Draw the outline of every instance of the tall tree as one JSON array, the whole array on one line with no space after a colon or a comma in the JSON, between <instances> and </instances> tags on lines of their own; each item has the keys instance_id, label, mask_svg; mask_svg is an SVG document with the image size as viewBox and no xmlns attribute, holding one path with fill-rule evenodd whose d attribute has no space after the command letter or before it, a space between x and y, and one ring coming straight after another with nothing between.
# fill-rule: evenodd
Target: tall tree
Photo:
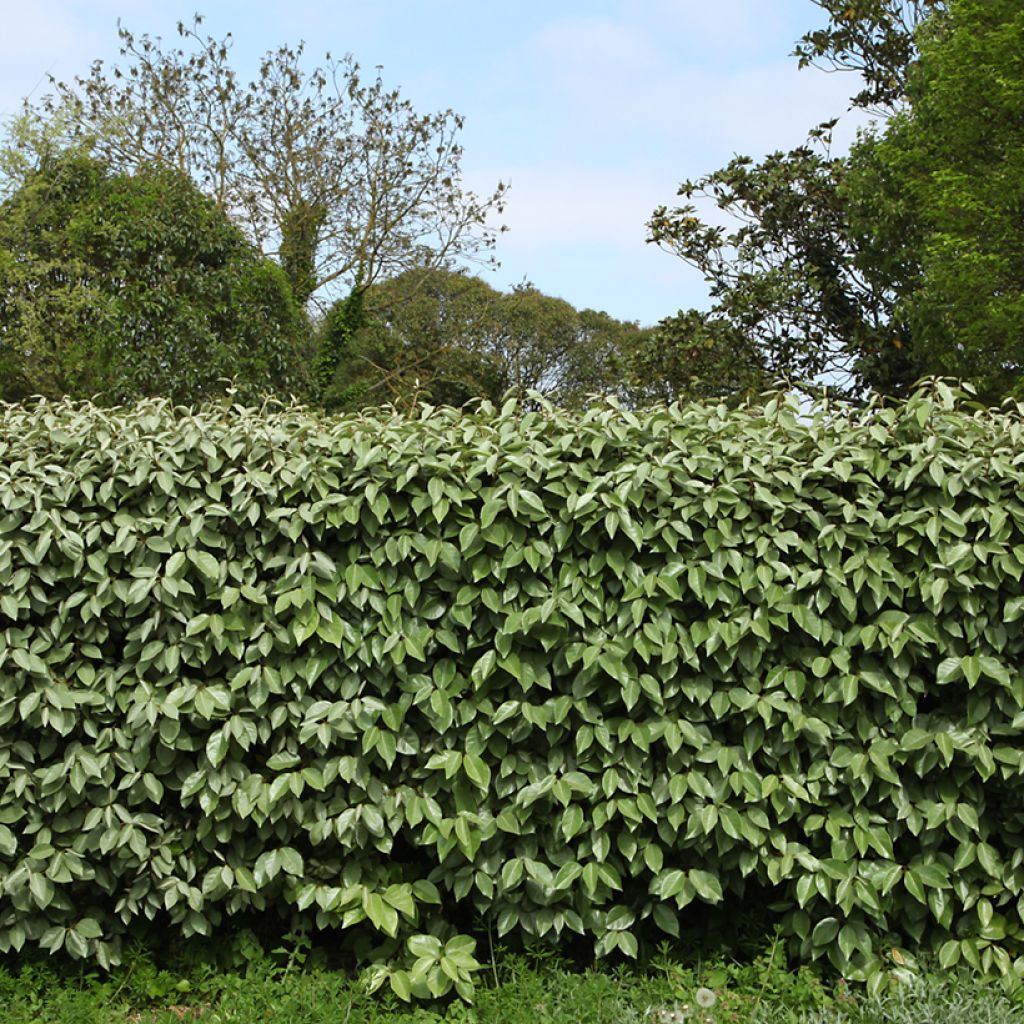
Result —
<instances>
[{"instance_id":1,"label":"tall tree","mask_svg":"<svg viewBox=\"0 0 1024 1024\"><path fill-rule=\"evenodd\" d=\"M888 300L857 267L841 185L846 173L846 162L810 146L774 153L759 162L738 156L725 168L680 186L680 194L689 200L711 200L733 220L733 229L701 220L695 204L656 210L649 224L649 238L699 270L708 282L714 306L707 315L694 311L662 326L668 337L678 337L680 348L691 349L690 334L716 339L743 337L751 344L727 346L744 362L745 377L786 378L802 384L827 375L846 377L854 370L855 348L873 342L891 319Z\"/></svg>"},{"instance_id":2,"label":"tall tree","mask_svg":"<svg viewBox=\"0 0 1024 1024\"><path fill-rule=\"evenodd\" d=\"M332 379L323 381L325 398L329 407L349 408L386 402L405 407L422 400L431 404L460 406L476 397L499 398L506 385L504 369L497 357L487 350L487 341L496 329L498 292L476 276L435 268L414 269L374 285L365 292L363 307L353 319L350 299L339 301L329 312L323 325L324 343L337 346L334 356L338 370Z\"/></svg>"},{"instance_id":3,"label":"tall tree","mask_svg":"<svg viewBox=\"0 0 1024 1024\"><path fill-rule=\"evenodd\" d=\"M306 322L281 269L255 251L235 224L182 173L166 167L142 167L134 174L112 174L99 162L83 154L71 154L47 161L0 205L0 397L6 400L63 395L120 403L145 396L166 396L183 403L199 402L234 387L239 397L253 402L268 393L284 395L306 389L300 346Z\"/></svg>"},{"instance_id":4,"label":"tall tree","mask_svg":"<svg viewBox=\"0 0 1024 1024\"><path fill-rule=\"evenodd\" d=\"M908 104L882 131L866 134L854 148L847 190L855 229L863 239L861 259L893 294L898 317L906 324L905 343L916 360L938 373L970 379L982 398L995 403L1007 396L1024 399L1024 9L1017 0L951 0L947 17L927 24L919 35L920 51L907 84Z\"/></svg>"},{"instance_id":5,"label":"tall tree","mask_svg":"<svg viewBox=\"0 0 1024 1024\"><path fill-rule=\"evenodd\" d=\"M826 382L853 395L867 386L898 393L928 369L905 344L906 329L898 314L891 282L875 273L859 253L866 240L853 229L847 190L848 160L830 152L834 120L810 130L807 145L772 153L759 161L737 156L728 166L680 185L681 206L657 208L648 224L648 238L698 269L708 282L713 305L708 313L692 310L663 322L659 333L670 363L681 370L687 352L719 353L700 368L717 366L731 374L713 383L722 390L782 378L798 383ZM944 0L814 0L829 17L827 27L807 34L796 47L801 63L817 62L861 74L864 86L852 104L890 112L902 102L917 29L926 17L938 18L945 10ZM730 217L732 229L703 220L700 209L710 202Z\"/></svg>"},{"instance_id":6,"label":"tall tree","mask_svg":"<svg viewBox=\"0 0 1024 1024\"><path fill-rule=\"evenodd\" d=\"M639 328L619 336L611 360L611 378L617 382L618 395L632 407L641 407L652 403L711 399L735 402L757 395L770 387L774 380L764 363L761 352L748 334L738 330L723 319L711 320L702 313L692 310L664 320L657 327Z\"/></svg>"},{"instance_id":7,"label":"tall tree","mask_svg":"<svg viewBox=\"0 0 1024 1024\"><path fill-rule=\"evenodd\" d=\"M88 76L55 85L56 93L28 115L66 127L66 143L82 139L109 167L126 172L154 164L173 167L189 175L222 208L241 221L251 240L283 265L299 302L367 286L412 267L486 258L496 236L488 218L502 209L504 186L499 183L493 194L482 199L462 185L459 134L464 120L450 110L420 115L397 89L387 88L379 74L367 82L353 58L327 55L322 66L306 70L302 44L267 52L253 81L245 83L231 65L231 36L221 40L202 36L200 16L190 25L178 23L179 46L163 47L161 40L119 28L123 65L110 68L97 60Z\"/></svg>"}]
</instances>

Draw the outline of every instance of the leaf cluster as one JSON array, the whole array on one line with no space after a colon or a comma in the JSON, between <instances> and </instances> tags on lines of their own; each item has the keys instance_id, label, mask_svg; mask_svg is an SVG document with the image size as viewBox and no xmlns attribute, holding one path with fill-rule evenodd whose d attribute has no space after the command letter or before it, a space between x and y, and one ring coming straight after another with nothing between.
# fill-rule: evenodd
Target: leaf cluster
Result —
<instances>
[{"instance_id":1,"label":"leaf cluster","mask_svg":"<svg viewBox=\"0 0 1024 1024\"><path fill-rule=\"evenodd\" d=\"M709 313L688 312L660 324L666 353L674 354L679 367L724 393L742 394L781 377L802 385L825 377L852 393L865 381L885 392L906 392L921 373L905 344L906 333L894 312L893 280L876 272L864 253L866 228L853 231L847 187L848 160L834 157L813 140L788 152L774 152L757 162L748 157L736 157L725 167L679 186L682 206L657 208L648 224L649 239L700 271L709 285L713 305ZM820 127L817 142L828 142L834 123ZM714 219L701 213L710 203L717 209Z\"/></svg>"},{"instance_id":2,"label":"leaf cluster","mask_svg":"<svg viewBox=\"0 0 1024 1024\"><path fill-rule=\"evenodd\" d=\"M806 33L799 41L794 52L803 67L813 63L837 71L850 71L861 75L864 88L851 99L854 106L890 113L904 101L908 69L916 53L916 33L921 24L932 15L945 12L948 0L812 0L830 18L825 26Z\"/></svg>"},{"instance_id":3,"label":"leaf cluster","mask_svg":"<svg viewBox=\"0 0 1024 1024\"><path fill-rule=\"evenodd\" d=\"M918 34L920 54L909 74L907 106L880 131L864 134L852 150L846 189L853 231L862 238L860 264L893 296L896 318L906 325L903 336L916 364L972 381L982 398L997 404L1006 395L1019 396L1022 390L1021 336L1024 331L1024 162L1020 156L1024 142L1024 11L1013 0L953 0L944 18L931 20Z\"/></svg>"}]
</instances>

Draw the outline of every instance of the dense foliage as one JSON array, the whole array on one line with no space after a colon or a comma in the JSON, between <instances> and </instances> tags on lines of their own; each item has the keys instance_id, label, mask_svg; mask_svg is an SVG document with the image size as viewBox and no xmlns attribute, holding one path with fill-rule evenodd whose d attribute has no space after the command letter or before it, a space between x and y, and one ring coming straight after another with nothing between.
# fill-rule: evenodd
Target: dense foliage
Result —
<instances>
[{"instance_id":1,"label":"dense foliage","mask_svg":"<svg viewBox=\"0 0 1024 1024\"><path fill-rule=\"evenodd\" d=\"M305 387L299 348L306 325L281 268L253 250L237 227L180 172L151 166L133 175L113 174L85 154L68 153L31 172L22 186L0 205L0 398L11 401L34 395L128 401L147 396L166 396L178 402L200 402L233 386L244 400L253 401L266 392L287 396Z\"/></svg>"},{"instance_id":2,"label":"dense foliage","mask_svg":"<svg viewBox=\"0 0 1024 1024\"><path fill-rule=\"evenodd\" d=\"M1020 211L1021 14L1013 0L812 0L826 20L797 41L797 59L856 76L851 106L892 120L862 136L848 157L831 149L836 118L810 129L806 144L756 157L737 156L724 167L683 181L678 204L653 211L647 237L700 271L709 287L710 309L684 309L646 330L569 304L525 283L503 296L464 269L491 256L506 187L480 198L461 181L461 118L450 110L422 115L378 74L368 80L353 59L327 56L319 67L307 67L303 45L268 51L252 81L244 83L232 64L232 39L203 36L201 18L179 26L176 46L121 28L121 64L101 63L12 119L0 155L0 193L15 197L0 212L0 232L16 241L0 265L18 327L7 327L0 358L0 396L95 395L108 400L152 393L190 399L210 392L203 374L242 378L245 398L293 392L332 411L377 405L456 404L536 389L568 408L612 392L632 406L689 398L741 401L781 380L813 390L824 384L858 401L873 392L904 397L924 375L944 374L971 381L985 402L1018 395L1022 289ZM59 233L36 238L69 215L61 192L36 187L73 153L98 155L120 183L173 172L190 178L263 254L257 302L279 307L236 351L205 333L208 297L185 289L170 302L182 328L139 357L134 315L82 288L81 252ZM283 281L312 318L285 364L277 360ZM178 232L159 229L141 243L159 264L161 247L177 257ZM46 254L26 278L16 252L37 242ZM108 387L109 352L133 379ZM28 301L42 291L50 305ZM43 338L41 324L60 325Z\"/></svg>"},{"instance_id":3,"label":"dense foliage","mask_svg":"<svg viewBox=\"0 0 1024 1024\"><path fill-rule=\"evenodd\" d=\"M775 152L756 162L748 157L735 157L726 167L680 185L678 195L688 202L678 207L657 209L649 222L649 238L699 270L708 283L713 304L709 313L692 310L660 325L668 352L698 351L682 362L700 366L699 356L712 359L710 381L733 392L762 387L781 376L801 385L826 376L846 384L861 366L861 356L890 338L891 302L888 294L858 265L858 248L850 230L848 204L842 190L848 171L846 161L821 150L814 141L786 152ZM698 210L710 201L729 216L709 224ZM893 345L885 343L886 354L891 356Z\"/></svg>"},{"instance_id":4,"label":"dense foliage","mask_svg":"<svg viewBox=\"0 0 1024 1024\"><path fill-rule=\"evenodd\" d=\"M1023 1004L971 970L943 971L907 960L906 968L892 975L885 991L871 995L806 966L789 971L778 943L760 945L755 952L728 956L696 946L684 954L657 952L647 964L579 970L554 951L533 949L528 955L514 955L500 946L476 990L472 1007L456 1001L411 1009L386 993L368 993L363 979L329 966L330 949L296 936L270 953L262 952L249 934L229 943L187 943L181 953L158 965L140 949L131 950L124 964L103 975L60 962L62 958L14 957L0 966L0 992L6 1024L265 1024L538 1024L800 1024L1019 1024Z\"/></svg>"},{"instance_id":5,"label":"dense foliage","mask_svg":"<svg viewBox=\"0 0 1024 1024\"><path fill-rule=\"evenodd\" d=\"M910 104L879 133L866 135L854 149L847 188L855 231L862 237L860 263L880 286L892 295L897 319L904 324L903 342L916 364L971 379L985 399L995 402L1024 389L1024 10L1016 0L952 0L948 18L930 24L919 35L920 53L906 84Z\"/></svg>"},{"instance_id":6,"label":"dense foliage","mask_svg":"<svg viewBox=\"0 0 1024 1024\"><path fill-rule=\"evenodd\" d=\"M362 294L360 321L355 330L348 333L323 399L330 408L349 408L390 403L409 408L421 401L431 404L460 406L480 397L498 401L504 396L522 397L535 390L564 406L580 406L597 394L623 391L623 371L637 363L637 349L647 335L636 326L593 310L576 310L571 304L525 284L503 293L469 273L421 267L372 286ZM334 305L323 326L327 337L337 337L341 321L348 325L351 297Z\"/></svg>"},{"instance_id":7,"label":"dense foliage","mask_svg":"<svg viewBox=\"0 0 1024 1024\"><path fill-rule=\"evenodd\" d=\"M1010 977L1021 973L1024 876L1022 596L1021 412L962 411L944 386L892 408L800 410L784 401L731 412L712 405L567 414L545 409L326 419L302 410L180 412L157 402L126 411L41 403L0 413L0 942L110 959L135 922L150 920L186 935L216 933L229 919L260 910L346 929L346 949L387 961L407 939L414 969L384 968L397 992L470 985L473 943L451 933L477 916L500 936L587 936L600 954L637 954L640 942L687 927L707 907L770 899L793 953L828 957L850 977L871 975L888 945L913 942Z\"/></svg>"}]
</instances>

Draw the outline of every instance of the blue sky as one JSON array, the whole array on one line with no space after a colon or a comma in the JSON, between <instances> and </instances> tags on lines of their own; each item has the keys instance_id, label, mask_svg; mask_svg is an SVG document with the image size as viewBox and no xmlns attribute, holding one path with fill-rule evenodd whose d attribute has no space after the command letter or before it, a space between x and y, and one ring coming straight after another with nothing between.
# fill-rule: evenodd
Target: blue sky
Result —
<instances>
[{"instance_id":1,"label":"blue sky","mask_svg":"<svg viewBox=\"0 0 1024 1024\"><path fill-rule=\"evenodd\" d=\"M451 108L465 116L463 171L468 185L488 194L498 180L512 183L497 255L502 267L484 277L503 289L525 279L573 303L646 324L686 307L708 305L702 278L676 258L645 243L645 222L656 205L673 203L678 182L714 170L737 153L756 155L801 143L809 127L843 112L857 84L847 76L799 69L789 54L799 35L822 22L821 11L808 0L556 0L490 5L477 0L290 0L286 2L170 0L6 0L0 52L0 114L16 113L24 95L45 93L47 72L64 81L87 71L92 59L117 59L116 19L134 32L173 38L175 23L200 10L211 35L234 34L236 67L247 68L268 48L305 39L310 58L350 53L366 68L383 65L383 77L423 111ZM837 141L848 142L856 126L849 118Z\"/></svg>"}]
</instances>

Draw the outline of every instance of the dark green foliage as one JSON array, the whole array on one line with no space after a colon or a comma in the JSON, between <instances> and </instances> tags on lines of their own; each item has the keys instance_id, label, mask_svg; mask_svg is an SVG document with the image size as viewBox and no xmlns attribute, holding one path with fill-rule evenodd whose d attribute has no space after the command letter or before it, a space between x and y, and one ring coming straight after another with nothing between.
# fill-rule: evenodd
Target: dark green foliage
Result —
<instances>
[{"instance_id":1,"label":"dark green foliage","mask_svg":"<svg viewBox=\"0 0 1024 1024\"><path fill-rule=\"evenodd\" d=\"M316 255L319 239L327 214L325 206L297 200L280 218L281 239L279 256L282 268L291 285L296 301L304 307L318 286L317 276Z\"/></svg>"},{"instance_id":2,"label":"dark green foliage","mask_svg":"<svg viewBox=\"0 0 1024 1024\"><path fill-rule=\"evenodd\" d=\"M692 381L696 394L742 396L781 377L797 385L824 382L856 397L868 390L904 397L921 376L957 371L909 345L907 325L896 300L905 282L892 257L892 241L908 223L877 220L868 227L847 188L851 162L830 150L837 118L810 130L807 144L756 160L739 155L723 168L682 183L678 191L685 204L655 210L648 224L649 240L675 254L704 275L713 302L709 312L689 310L663 322L656 338L664 352L662 363L676 382ZM813 0L829 16L826 25L806 34L795 49L802 65L817 63L858 74L863 88L851 99L852 106L879 108L887 115L899 108L916 51L915 34L926 19L943 17L945 0ZM729 217L705 220L709 201ZM880 245L873 232L877 227L884 238Z\"/></svg>"},{"instance_id":3,"label":"dark green foliage","mask_svg":"<svg viewBox=\"0 0 1024 1024\"><path fill-rule=\"evenodd\" d=\"M773 946L752 960L735 961L716 956L676 958L660 954L644 967L578 971L554 954L536 949L525 955L513 955L499 948L471 1007L456 1002L411 1008L392 997L368 994L361 980L316 962L316 951L298 943L269 955L251 945L228 943L225 948L237 966L215 968L207 961L171 964L160 970L145 953L133 949L122 966L106 975L66 970L60 963L6 963L0 970L0 990L5 1024L263 1024L596 1024L944 1024L1017 1024L1022 1010L1010 998L968 972L918 971L875 998L840 982L825 981L809 968L789 971Z\"/></svg>"},{"instance_id":4,"label":"dark green foliage","mask_svg":"<svg viewBox=\"0 0 1024 1024\"><path fill-rule=\"evenodd\" d=\"M893 316L892 282L879 276L870 260L861 258L866 239L853 231L845 185L849 172L847 159L833 157L813 140L789 152L775 152L758 161L736 156L726 167L679 186L686 205L657 209L648 225L649 238L697 269L707 280L714 303L709 313L690 310L660 324L664 350L677 378L694 377L697 393L744 395L780 378L802 385L823 377L851 392L866 383L884 393L905 393L924 370L908 358L904 331ZM732 218L732 228L706 222L690 200L711 201ZM830 125L817 130L818 143L830 133Z\"/></svg>"},{"instance_id":5,"label":"dark green foliage","mask_svg":"<svg viewBox=\"0 0 1024 1024\"><path fill-rule=\"evenodd\" d=\"M239 409L185 415L157 402L118 412L68 405L4 408L0 422L0 943L109 959L137 921L186 936L220 933L230 920L257 911L344 931L343 949L381 965L374 978L402 995L472 989L472 942L452 932L479 923L501 936L564 942L578 932L601 954L627 954L703 921L711 904L731 913L768 894L793 955L827 958L849 978L879 979L907 943L937 950L944 968L963 960L1014 981L1023 973L1024 713L1022 413L960 410L944 385L892 408L800 410L780 400L741 410L697 404L632 414L605 407L574 415L519 408L424 412L417 418L322 418L296 408L265 416Z\"/></svg>"},{"instance_id":6,"label":"dark green foliage","mask_svg":"<svg viewBox=\"0 0 1024 1024\"><path fill-rule=\"evenodd\" d=\"M258 256L224 214L179 172L149 168L132 175L109 175L99 163L79 154L50 161L0 206L0 397L10 400L33 396L98 397L105 402L129 401L145 396L165 396L182 403L198 402L221 393L232 383L243 400L255 401L264 393L284 395L302 388L304 377L295 349L305 325L281 268Z\"/></svg>"},{"instance_id":7,"label":"dark green foliage","mask_svg":"<svg viewBox=\"0 0 1024 1024\"><path fill-rule=\"evenodd\" d=\"M623 392L635 407L659 401L722 399L735 403L765 391L772 382L763 355L751 337L738 330L724 319L713 319L694 309L664 319L657 327L639 330L621 344L614 358Z\"/></svg>"},{"instance_id":8,"label":"dark green foliage","mask_svg":"<svg viewBox=\"0 0 1024 1024\"><path fill-rule=\"evenodd\" d=\"M919 35L920 54L908 79L909 106L889 122L884 132L864 137L853 150L847 192L854 231L861 237L859 264L894 297L896 318L906 325L902 339L913 363L971 381L985 400L995 403L1024 393L1024 10L1018 0L953 0L946 15L927 24Z\"/></svg>"},{"instance_id":9,"label":"dark green foliage","mask_svg":"<svg viewBox=\"0 0 1024 1024\"><path fill-rule=\"evenodd\" d=\"M509 394L519 397L536 390L562 405L583 406L595 394L619 390L623 380L621 368L633 358L633 347L644 333L637 326L589 309L578 311L562 299L547 295L530 285L521 285L504 294L469 273L424 266L367 288L358 329L348 331L344 345L332 348L337 323L347 323L344 303L333 307L325 325L323 368L332 373L326 353L335 352L337 369L329 388L324 377L328 408L352 408L389 403L408 410L420 402L436 405L462 406L477 398L497 401Z\"/></svg>"},{"instance_id":10,"label":"dark green foliage","mask_svg":"<svg viewBox=\"0 0 1024 1024\"><path fill-rule=\"evenodd\" d=\"M357 285L346 297L332 305L326 316L320 332L320 339L314 366L314 375L318 396L328 407L344 403L345 393L339 394L339 388L335 381L339 365L351 357L354 336L366 322L365 303L365 289Z\"/></svg>"},{"instance_id":11,"label":"dark green foliage","mask_svg":"<svg viewBox=\"0 0 1024 1024\"><path fill-rule=\"evenodd\" d=\"M479 278L446 270L419 268L373 286L365 293L363 319L340 358L329 402L330 407L353 408L390 403L407 408L422 400L437 405L461 406L475 397L500 397L506 383L497 360L484 351L483 342L493 330L493 303L498 294Z\"/></svg>"}]
</instances>

